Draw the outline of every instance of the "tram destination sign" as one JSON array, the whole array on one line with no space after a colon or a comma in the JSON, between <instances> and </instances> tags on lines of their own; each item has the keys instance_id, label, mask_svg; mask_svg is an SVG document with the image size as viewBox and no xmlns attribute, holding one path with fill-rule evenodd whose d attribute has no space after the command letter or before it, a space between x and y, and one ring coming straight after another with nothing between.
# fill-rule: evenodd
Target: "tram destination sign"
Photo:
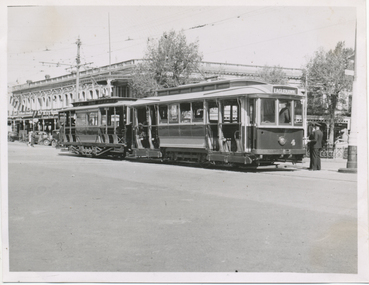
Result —
<instances>
[{"instance_id":1,"label":"tram destination sign","mask_svg":"<svg viewBox=\"0 0 369 285\"><path fill-rule=\"evenodd\" d=\"M298 89L293 87L278 86L274 86L273 89L273 93L287 94L290 95L297 95L298 93Z\"/></svg>"}]
</instances>

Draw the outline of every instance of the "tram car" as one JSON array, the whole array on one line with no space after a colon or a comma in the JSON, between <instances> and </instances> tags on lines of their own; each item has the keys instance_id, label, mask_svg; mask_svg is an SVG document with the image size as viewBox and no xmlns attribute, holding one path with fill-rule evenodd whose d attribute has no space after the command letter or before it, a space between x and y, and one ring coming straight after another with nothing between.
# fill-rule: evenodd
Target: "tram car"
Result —
<instances>
[{"instance_id":1,"label":"tram car","mask_svg":"<svg viewBox=\"0 0 369 285\"><path fill-rule=\"evenodd\" d=\"M130 105L136 100L132 98L108 97L93 100L77 102L73 103L73 107L59 111L60 135L59 133L60 140L59 145L71 152L79 155L95 157L102 156L115 156L119 158L125 158L127 150L131 148L131 138L132 130Z\"/></svg>"},{"instance_id":2,"label":"tram car","mask_svg":"<svg viewBox=\"0 0 369 285\"><path fill-rule=\"evenodd\" d=\"M303 110L304 98L298 88L242 79L235 79L200 83L158 90L156 96L135 100L127 98L113 98L92 102L75 102L73 108L60 112L61 119L65 117L64 122L70 124L65 126L65 146L75 153L86 155L100 155L111 154L123 157L127 154L133 158L154 158L166 161L191 161L205 163L257 166L273 164L278 161L301 162L305 152L303 139L304 135L304 114ZM74 115L75 127L71 119Z\"/></svg>"}]
</instances>

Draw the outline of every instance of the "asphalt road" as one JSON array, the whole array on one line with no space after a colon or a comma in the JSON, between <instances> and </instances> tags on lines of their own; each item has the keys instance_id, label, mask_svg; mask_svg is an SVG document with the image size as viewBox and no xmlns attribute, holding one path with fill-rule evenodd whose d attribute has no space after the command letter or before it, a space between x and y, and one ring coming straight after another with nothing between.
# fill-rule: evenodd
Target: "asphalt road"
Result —
<instances>
[{"instance_id":1,"label":"asphalt road","mask_svg":"<svg viewBox=\"0 0 369 285\"><path fill-rule=\"evenodd\" d=\"M186 166L87 158L70 155L50 147L41 146L29 147L19 142L9 143L9 221L10 271L91 272L284 272L309 273L357 273L357 179L355 174L342 174L333 169L326 169L324 161L322 172L305 171L304 166L271 168L255 171L221 169L208 169Z\"/></svg>"}]
</instances>

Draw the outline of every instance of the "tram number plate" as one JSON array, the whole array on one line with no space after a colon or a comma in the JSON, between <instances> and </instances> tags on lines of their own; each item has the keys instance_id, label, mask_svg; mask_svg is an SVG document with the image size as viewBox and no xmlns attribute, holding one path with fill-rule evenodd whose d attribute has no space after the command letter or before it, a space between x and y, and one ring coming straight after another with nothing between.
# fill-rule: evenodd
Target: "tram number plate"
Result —
<instances>
[{"instance_id":1,"label":"tram number plate","mask_svg":"<svg viewBox=\"0 0 369 285\"><path fill-rule=\"evenodd\" d=\"M291 150L289 149L283 149L283 154L291 154Z\"/></svg>"}]
</instances>

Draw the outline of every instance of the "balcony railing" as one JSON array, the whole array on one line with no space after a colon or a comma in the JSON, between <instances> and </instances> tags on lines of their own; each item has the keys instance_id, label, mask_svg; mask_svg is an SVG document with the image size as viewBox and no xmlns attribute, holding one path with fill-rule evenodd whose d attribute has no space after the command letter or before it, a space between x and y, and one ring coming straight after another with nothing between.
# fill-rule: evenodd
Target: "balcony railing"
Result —
<instances>
[{"instance_id":1,"label":"balcony railing","mask_svg":"<svg viewBox=\"0 0 369 285\"><path fill-rule=\"evenodd\" d=\"M118 70L122 68L134 65L142 61L142 60L138 59L134 59L132 60L126 61L106 66L90 69L85 71L81 71L80 74L81 79L86 76L101 75L99 74L105 73L111 71ZM32 82L24 84L13 86L11 90L15 91L42 86L45 85L61 82L72 80L76 80L76 74L69 74L61 76L47 79L46 79L39 81Z\"/></svg>"}]
</instances>

